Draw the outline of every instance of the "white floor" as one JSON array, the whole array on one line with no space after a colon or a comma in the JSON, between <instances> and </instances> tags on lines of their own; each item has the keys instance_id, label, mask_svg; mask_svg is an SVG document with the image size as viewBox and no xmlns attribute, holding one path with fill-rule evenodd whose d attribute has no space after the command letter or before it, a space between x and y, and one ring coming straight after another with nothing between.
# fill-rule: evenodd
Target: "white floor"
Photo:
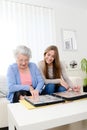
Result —
<instances>
[{"instance_id":1,"label":"white floor","mask_svg":"<svg viewBox=\"0 0 87 130\"><path fill-rule=\"evenodd\" d=\"M85 121L81 121L67 125L65 125L63 126L50 129L48 130L87 130L87 120L83 120Z\"/></svg>"}]
</instances>

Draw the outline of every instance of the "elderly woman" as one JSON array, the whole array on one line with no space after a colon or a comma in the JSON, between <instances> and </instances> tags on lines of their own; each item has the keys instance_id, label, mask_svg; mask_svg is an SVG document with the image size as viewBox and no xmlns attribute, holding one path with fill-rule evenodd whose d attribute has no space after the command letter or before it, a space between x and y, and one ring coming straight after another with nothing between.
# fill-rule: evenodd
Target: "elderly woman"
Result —
<instances>
[{"instance_id":1,"label":"elderly woman","mask_svg":"<svg viewBox=\"0 0 87 130\"><path fill-rule=\"evenodd\" d=\"M25 95L29 96L31 95L35 97L39 95L41 92L44 85L44 82L42 77L35 63L29 62L31 57L31 52L29 48L25 46L18 46L15 51L15 53L16 63L14 63L8 67L7 76L8 89L9 91L7 97L10 101L10 102L14 102L13 103L17 102L21 99L23 99Z\"/></svg>"}]
</instances>

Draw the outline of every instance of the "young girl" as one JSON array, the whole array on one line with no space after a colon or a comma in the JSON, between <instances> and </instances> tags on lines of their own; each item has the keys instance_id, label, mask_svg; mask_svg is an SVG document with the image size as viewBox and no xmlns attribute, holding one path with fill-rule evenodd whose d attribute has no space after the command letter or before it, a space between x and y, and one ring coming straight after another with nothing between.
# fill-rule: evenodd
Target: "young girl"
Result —
<instances>
[{"instance_id":1,"label":"young girl","mask_svg":"<svg viewBox=\"0 0 87 130\"><path fill-rule=\"evenodd\" d=\"M44 60L39 62L39 68L43 77L45 83L45 87L42 93L43 94L51 94L55 92L62 92L70 89L68 88L70 88L74 91L80 91L80 87L78 86L74 86L72 82L70 80L67 75L63 64L62 65L62 61L61 63L59 57L58 48L56 46L52 45L53 46L50 46L45 50L44 55Z\"/></svg>"}]
</instances>

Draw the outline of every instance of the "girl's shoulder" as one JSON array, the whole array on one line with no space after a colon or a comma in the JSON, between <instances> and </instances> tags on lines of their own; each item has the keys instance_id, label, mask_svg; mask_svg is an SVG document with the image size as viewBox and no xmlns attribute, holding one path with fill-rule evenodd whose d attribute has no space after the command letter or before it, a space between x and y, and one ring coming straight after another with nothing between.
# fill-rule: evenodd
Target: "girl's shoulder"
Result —
<instances>
[{"instance_id":1,"label":"girl's shoulder","mask_svg":"<svg viewBox=\"0 0 87 130\"><path fill-rule=\"evenodd\" d=\"M42 60L43 61L39 61L38 64L40 66L44 66L45 64L46 63Z\"/></svg>"}]
</instances>

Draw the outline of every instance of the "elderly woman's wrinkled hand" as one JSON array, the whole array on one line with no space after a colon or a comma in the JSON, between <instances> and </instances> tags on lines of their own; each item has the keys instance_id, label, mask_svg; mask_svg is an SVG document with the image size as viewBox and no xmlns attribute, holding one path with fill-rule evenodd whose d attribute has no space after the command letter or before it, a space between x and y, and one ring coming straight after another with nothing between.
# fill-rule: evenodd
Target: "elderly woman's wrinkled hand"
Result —
<instances>
[{"instance_id":1,"label":"elderly woman's wrinkled hand","mask_svg":"<svg viewBox=\"0 0 87 130\"><path fill-rule=\"evenodd\" d=\"M37 98L39 95L39 94L38 90L33 89L33 90L30 91L33 98Z\"/></svg>"}]
</instances>

